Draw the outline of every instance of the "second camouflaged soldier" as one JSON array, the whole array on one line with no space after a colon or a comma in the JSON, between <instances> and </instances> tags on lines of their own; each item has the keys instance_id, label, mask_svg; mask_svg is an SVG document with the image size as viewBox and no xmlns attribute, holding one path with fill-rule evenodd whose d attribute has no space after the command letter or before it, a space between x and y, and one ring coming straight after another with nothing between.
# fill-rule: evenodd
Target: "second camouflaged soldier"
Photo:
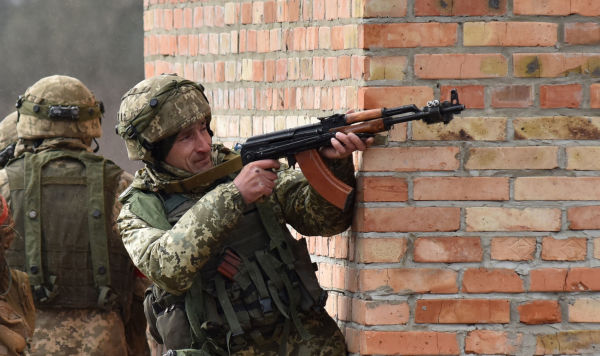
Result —
<instances>
[{"instance_id":1,"label":"second camouflaged soldier","mask_svg":"<svg viewBox=\"0 0 600 356\"><path fill-rule=\"evenodd\" d=\"M118 223L124 243L136 266L154 282L155 286L146 296L146 315L156 339L177 355L346 355L344 338L333 319L324 310L327 293L320 288L304 240L296 241L285 227L287 223L304 235L330 235L342 232L349 226L352 216L329 204L311 188L302 174L294 170L279 170L280 163L274 160L257 161L242 167L239 155L220 145L213 145L210 127L211 111L202 86L174 75L161 75L140 82L123 96L118 118L117 132L125 139L129 158L144 161L147 167L137 172L132 187L122 195L123 206ZM354 135L340 134L330 148L321 151L333 172L348 184L354 184L354 170L350 155L355 149L364 150L367 144Z\"/></svg>"},{"instance_id":2,"label":"second camouflaged soldier","mask_svg":"<svg viewBox=\"0 0 600 356\"><path fill-rule=\"evenodd\" d=\"M131 181L131 176L113 163L92 152L91 145L93 140L101 135L101 119L103 108L88 88L75 78L56 75L41 79L26 90L17 103L18 113L17 132L19 140L15 149L15 157L0 173L0 191L8 199L16 224L16 230L22 238L16 239L6 256L10 265L28 273L36 308L36 327L31 349L31 355L128 355L125 333L125 325L130 317L134 277L134 268L123 246L115 225L116 217L121 206L116 198Z\"/></svg>"}]
</instances>

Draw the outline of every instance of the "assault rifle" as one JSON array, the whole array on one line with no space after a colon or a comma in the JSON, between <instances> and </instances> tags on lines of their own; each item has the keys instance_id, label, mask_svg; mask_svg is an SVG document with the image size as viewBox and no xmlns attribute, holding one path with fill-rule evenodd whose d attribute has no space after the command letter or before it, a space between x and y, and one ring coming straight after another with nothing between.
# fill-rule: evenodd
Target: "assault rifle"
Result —
<instances>
[{"instance_id":1,"label":"assault rifle","mask_svg":"<svg viewBox=\"0 0 600 356\"><path fill-rule=\"evenodd\" d=\"M422 120L429 124L442 122L446 125L453 119L453 115L461 113L466 107L459 103L458 92L452 89L450 100L441 102L435 100L428 102L427 106L420 109L415 105L408 105L392 108L382 108L347 114L336 114L326 117L318 118L319 123L301 126L294 128L256 136L249 138L241 147L241 158L244 165L250 162L265 159L275 159L286 158L291 167L297 162L303 173L313 188L327 200L339 208L346 210L350 207L353 200L353 188L342 182L330 172L316 149L325 146L330 146L330 141L336 132L349 133L354 133L363 138L372 137L377 133L389 130L395 124L416 120Z\"/></svg>"}]
</instances>

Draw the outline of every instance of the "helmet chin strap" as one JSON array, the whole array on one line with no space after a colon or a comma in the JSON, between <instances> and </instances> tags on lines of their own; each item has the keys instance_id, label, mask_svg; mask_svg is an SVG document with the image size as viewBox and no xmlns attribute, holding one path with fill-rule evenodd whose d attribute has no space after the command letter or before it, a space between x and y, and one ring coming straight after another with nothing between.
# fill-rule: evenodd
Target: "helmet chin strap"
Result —
<instances>
[{"instance_id":1,"label":"helmet chin strap","mask_svg":"<svg viewBox=\"0 0 600 356\"><path fill-rule=\"evenodd\" d=\"M94 136L93 141L96 145L96 146L93 150L94 153L97 153L99 151L100 147L100 146L96 138Z\"/></svg>"}]
</instances>

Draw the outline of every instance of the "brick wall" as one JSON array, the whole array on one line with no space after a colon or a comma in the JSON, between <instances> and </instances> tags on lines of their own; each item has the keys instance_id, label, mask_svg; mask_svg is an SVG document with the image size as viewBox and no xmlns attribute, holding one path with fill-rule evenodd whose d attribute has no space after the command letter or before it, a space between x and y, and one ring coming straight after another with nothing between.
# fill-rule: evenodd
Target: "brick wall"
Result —
<instances>
[{"instance_id":1,"label":"brick wall","mask_svg":"<svg viewBox=\"0 0 600 356\"><path fill-rule=\"evenodd\" d=\"M327 309L340 322L352 354L454 355L473 354L529 355L558 354L600 354L600 116L596 115L600 104L600 21L600 0L201 0L144 0L145 76L172 71L205 84L214 112L215 139L230 146L250 136L312 122L315 118L336 112L413 104L423 106L432 98L448 99L449 90L457 87L461 100L469 109L447 126L427 126L419 122L400 125L377 139L377 145L356 159L360 186L353 230L332 238L308 237L309 249L320 266L319 277L323 286L331 291Z\"/></svg>"}]
</instances>

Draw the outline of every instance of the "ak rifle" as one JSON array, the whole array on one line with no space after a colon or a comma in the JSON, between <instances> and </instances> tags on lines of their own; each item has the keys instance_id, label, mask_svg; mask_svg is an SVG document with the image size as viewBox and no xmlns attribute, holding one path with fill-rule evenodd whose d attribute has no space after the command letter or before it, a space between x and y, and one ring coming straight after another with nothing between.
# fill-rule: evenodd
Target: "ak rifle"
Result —
<instances>
[{"instance_id":1,"label":"ak rifle","mask_svg":"<svg viewBox=\"0 0 600 356\"><path fill-rule=\"evenodd\" d=\"M449 101L441 101L435 100L428 102L427 106L420 109L415 104L389 108L381 108L346 114L336 114L326 117L318 118L319 122L294 128L251 137L241 146L241 157L243 165L256 160L286 158L290 166L297 163L310 184L318 192L327 200L339 208L346 210L351 206L353 199L353 188L342 182L330 172L317 151L320 147L329 146L331 138L335 136L336 132L349 133L354 133L362 138L372 137L377 133L386 131L396 124L416 120L422 120L428 124L441 123L448 124L453 118L455 114L459 114L465 109L465 105L460 104L457 91L452 89Z\"/></svg>"}]
</instances>

